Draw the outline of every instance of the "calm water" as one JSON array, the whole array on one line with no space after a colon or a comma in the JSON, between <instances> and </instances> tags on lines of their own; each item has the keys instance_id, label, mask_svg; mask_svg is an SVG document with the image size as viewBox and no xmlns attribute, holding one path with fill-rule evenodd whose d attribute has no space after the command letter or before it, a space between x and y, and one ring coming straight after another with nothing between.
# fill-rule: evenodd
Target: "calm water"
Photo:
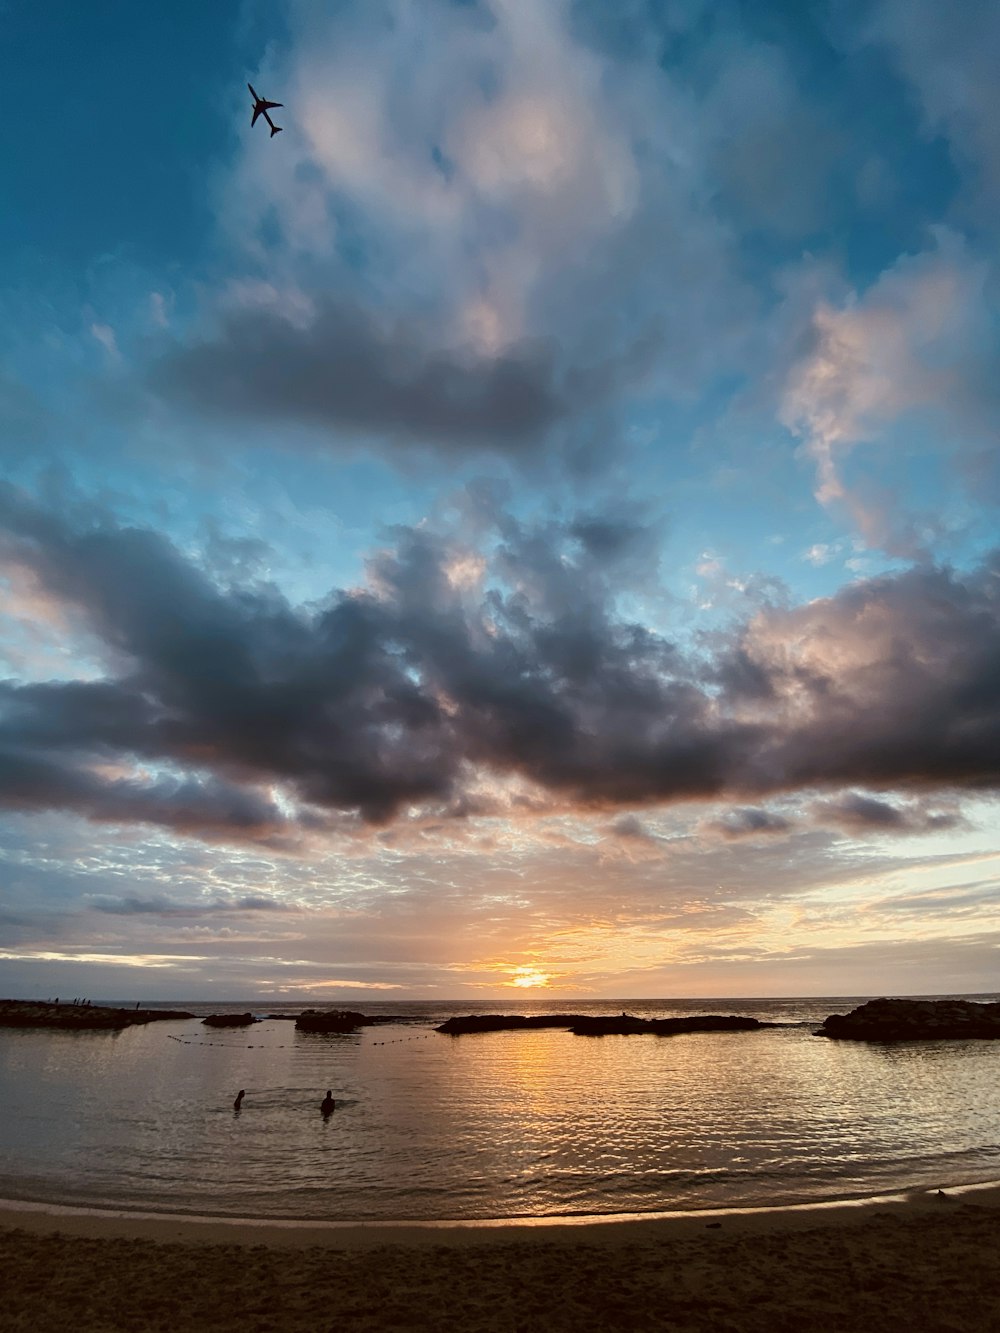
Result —
<instances>
[{"instance_id":1,"label":"calm water","mask_svg":"<svg viewBox=\"0 0 1000 1333\"><path fill-rule=\"evenodd\" d=\"M1000 1178L1000 1042L931 1042L894 1046L831 1042L811 1034L825 1014L850 1010L859 1000L511 1004L506 1011L630 1012L645 1017L704 1012L741 1013L790 1025L761 1032L589 1038L552 1030L445 1037L431 1026L470 1005L365 1004L365 1012L404 1013L410 1021L338 1037L298 1034L290 1022L270 1020L240 1031L212 1031L194 1020L138 1027L116 1034L0 1030L0 1196L241 1216L324 1219L452 1219L631 1212L795 1202ZM338 1110L325 1122L317 1109L327 1087L333 1090ZM183 1005L200 1013L256 1006ZM247 1090L243 1110L235 1116L231 1102L239 1088ZM295 1004L256 1012L297 1012L309 1002Z\"/></svg>"}]
</instances>

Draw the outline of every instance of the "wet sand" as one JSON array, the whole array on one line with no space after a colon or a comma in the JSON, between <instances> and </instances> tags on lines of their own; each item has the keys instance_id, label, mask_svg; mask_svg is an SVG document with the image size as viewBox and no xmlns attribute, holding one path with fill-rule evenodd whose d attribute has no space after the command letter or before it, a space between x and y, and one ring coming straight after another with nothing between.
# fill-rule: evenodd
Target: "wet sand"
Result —
<instances>
[{"instance_id":1,"label":"wet sand","mask_svg":"<svg viewBox=\"0 0 1000 1333\"><path fill-rule=\"evenodd\" d=\"M501 1330L558 1333L562 1330L866 1330L1000 1330L1000 1186L984 1189L931 1192L833 1206L550 1223L320 1225L197 1219L0 1204L0 1329L5 1331L208 1330L281 1333L285 1330Z\"/></svg>"}]
</instances>

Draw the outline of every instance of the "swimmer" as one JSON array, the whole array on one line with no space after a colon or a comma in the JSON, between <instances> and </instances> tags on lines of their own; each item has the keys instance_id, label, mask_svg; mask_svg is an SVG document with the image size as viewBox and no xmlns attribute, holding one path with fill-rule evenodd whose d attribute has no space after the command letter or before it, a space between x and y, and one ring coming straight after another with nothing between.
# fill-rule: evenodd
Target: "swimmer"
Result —
<instances>
[{"instance_id":1,"label":"swimmer","mask_svg":"<svg viewBox=\"0 0 1000 1333\"><path fill-rule=\"evenodd\" d=\"M335 1101L331 1094L331 1090L327 1090L326 1095L320 1106L321 1111L324 1117L328 1116L335 1110Z\"/></svg>"}]
</instances>

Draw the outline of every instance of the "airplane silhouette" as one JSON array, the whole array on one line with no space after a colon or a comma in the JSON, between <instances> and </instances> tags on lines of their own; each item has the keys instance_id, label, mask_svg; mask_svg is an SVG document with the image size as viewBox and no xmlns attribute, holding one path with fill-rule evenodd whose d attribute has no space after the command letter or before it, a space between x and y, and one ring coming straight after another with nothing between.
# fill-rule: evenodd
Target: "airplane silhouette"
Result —
<instances>
[{"instance_id":1,"label":"airplane silhouette","mask_svg":"<svg viewBox=\"0 0 1000 1333\"><path fill-rule=\"evenodd\" d=\"M272 122L268 113L270 109L281 107L281 103L269 101L259 96L248 82L248 88L254 100L254 104L251 125L255 124L259 115L263 114L265 120L270 127L270 137L282 131L282 127L277 126Z\"/></svg>"}]
</instances>

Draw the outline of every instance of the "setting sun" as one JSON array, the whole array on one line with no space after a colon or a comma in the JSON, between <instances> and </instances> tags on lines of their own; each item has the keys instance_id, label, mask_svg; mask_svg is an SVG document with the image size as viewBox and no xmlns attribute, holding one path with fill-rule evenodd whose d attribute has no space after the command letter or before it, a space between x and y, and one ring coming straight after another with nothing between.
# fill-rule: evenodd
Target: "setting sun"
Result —
<instances>
[{"instance_id":1,"label":"setting sun","mask_svg":"<svg viewBox=\"0 0 1000 1333\"><path fill-rule=\"evenodd\" d=\"M551 975L544 972L535 967L527 966L522 966L515 969L514 975L508 985L515 987L527 988L538 987L547 987L551 979Z\"/></svg>"}]
</instances>

